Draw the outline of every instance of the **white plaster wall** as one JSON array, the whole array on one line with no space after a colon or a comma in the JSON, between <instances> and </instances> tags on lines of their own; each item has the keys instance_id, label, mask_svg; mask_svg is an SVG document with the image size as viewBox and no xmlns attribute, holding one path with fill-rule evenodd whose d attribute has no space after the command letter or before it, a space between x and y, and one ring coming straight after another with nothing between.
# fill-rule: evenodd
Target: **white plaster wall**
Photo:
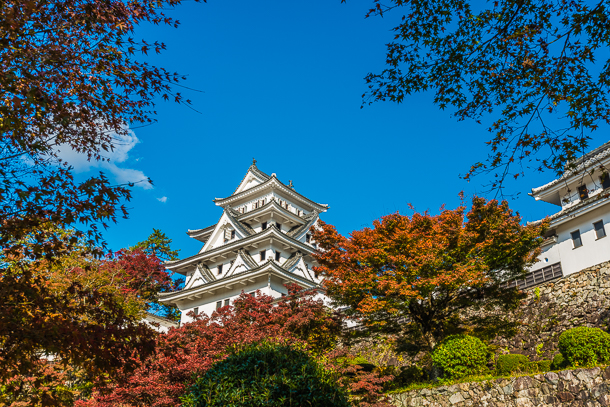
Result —
<instances>
[{"instance_id":1,"label":"white plaster wall","mask_svg":"<svg viewBox=\"0 0 610 407\"><path fill-rule=\"evenodd\" d=\"M555 263L561 262L562 269L564 276L577 272L585 268L610 260L610 225L610 203L586 214L576 217L569 221L556 227L556 233L558 237L558 241L553 245L544 247L542 253L539 257L540 261L533 266L531 270L536 270ZM596 239L596 235L592 223L603 220L607 236L600 239ZM571 237L571 231L580 230L583 245L577 248L573 248L573 243Z\"/></svg>"},{"instance_id":2,"label":"white plaster wall","mask_svg":"<svg viewBox=\"0 0 610 407\"><path fill-rule=\"evenodd\" d=\"M193 311L195 307L199 307L199 314L211 315L216 309L216 305L217 301L223 301L223 307L224 305L224 300L229 299L231 304L242 292L249 293L258 290L265 294L269 294L267 278L263 279L260 278L253 283L248 282L247 285L236 284L232 289L217 290L214 294L206 293L205 297L188 301L182 301L178 306L181 311L181 323L187 323L192 321L193 319L186 315L189 312Z\"/></svg>"}]
</instances>

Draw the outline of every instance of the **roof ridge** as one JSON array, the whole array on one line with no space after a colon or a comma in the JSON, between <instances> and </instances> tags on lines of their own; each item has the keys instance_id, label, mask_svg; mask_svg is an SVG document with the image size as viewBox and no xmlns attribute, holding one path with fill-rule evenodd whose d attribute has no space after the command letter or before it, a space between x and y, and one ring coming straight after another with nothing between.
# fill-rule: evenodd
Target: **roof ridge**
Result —
<instances>
[{"instance_id":1,"label":"roof ridge","mask_svg":"<svg viewBox=\"0 0 610 407\"><path fill-rule=\"evenodd\" d=\"M290 191L299 199L305 202L309 202L311 206L315 208L315 207L324 208L324 211L330 207L326 204L321 204L314 201L308 198L304 195L291 188L290 188L280 181L277 177L273 176L264 182L256 186L240 192L237 194L233 194L227 197L223 198L215 198L213 201L219 206L223 206L218 204L218 202L228 200L236 196L247 193L247 192L264 184L274 179L279 183L279 185L285 188Z\"/></svg>"},{"instance_id":2,"label":"roof ridge","mask_svg":"<svg viewBox=\"0 0 610 407\"><path fill-rule=\"evenodd\" d=\"M245 179L248 173L251 171L256 174L263 178L266 178L265 181L271 177L262 171L260 170L259 170L255 163L252 163L249 167L242 179L234 191L230 196L235 195L236 192L239 188Z\"/></svg>"}]
</instances>

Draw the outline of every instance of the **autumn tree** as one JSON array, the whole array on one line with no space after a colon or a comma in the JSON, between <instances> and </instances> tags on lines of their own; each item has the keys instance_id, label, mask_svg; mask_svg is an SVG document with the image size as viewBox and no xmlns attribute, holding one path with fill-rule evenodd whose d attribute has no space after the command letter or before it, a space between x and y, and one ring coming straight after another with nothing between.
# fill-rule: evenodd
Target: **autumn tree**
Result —
<instances>
[{"instance_id":1,"label":"autumn tree","mask_svg":"<svg viewBox=\"0 0 610 407\"><path fill-rule=\"evenodd\" d=\"M71 406L77 399L89 397L93 386L101 385L115 377L118 372L128 372L137 366L137 361L150 355L154 348L156 334L142 320L161 291L171 289L174 283L156 256L146 254L141 249L123 250L100 259L90 254L87 246L76 246L50 261L43 260L33 261L15 257L11 258L4 279L12 277L10 271L17 268L16 275L22 274L21 268L27 268L32 277L15 292L15 283L0 287L2 312L0 316L0 362L4 368L0 373L0 405ZM53 230L55 235L67 240L73 236L73 232ZM17 340L12 340L11 331L18 331L22 334Z\"/></svg>"},{"instance_id":2,"label":"autumn tree","mask_svg":"<svg viewBox=\"0 0 610 407\"><path fill-rule=\"evenodd\" d=\"M426 91L434 91L434 102L442 109L451 108L458 120L471 119L479 121L488 116L494 121L488 128L493 137L488 143L491 150L487 161L474 164L465 178L483 172L495 173L493 188L502 188L506 177L523 175L527 165L539 170L551 169L559 175L565 170L564 166L587 151L592 132L600 126L610 124L610 102L607 96L610 89L610 60L606 51L610 43L610 9L605 1L503 0L480 2L465 0L392 0L385 2L374 0L374 6L366 16L402 15L402 19L394 28L394 39L387 44L386 67L381 73L370 73L365 77L370 89L364 95L365 103L387 100L400 103L410 94Z\"/></svg>"},{"instance_id":3,"label":"autumn tree","mask_svg":"<svg viewBox=\"0 0 610 407\"><path fill-rule=\"evenodd\" d=\"M113 185L103 173L80 182L76 181L69 163L62 161L59 152L68 149L83 155L94 161L104 161L117 143L129 134L130 126L154 122L155 99L161 98L189 104L175 89L182 76L138 59L136 54L159 53L166 47L162 42L133 39L136 27L142 23L178 25L166 12L179 4L180 0L141 1L137 0L7 0L0 5L0 245L0 319L0 347L5 361L10 357L23 369L30 364L18 362L19 355L28 354L12 351L27 345L44 353L71 352L72 363L79 364L91 358L102 372L115 362L112 336L101 338L122 326L133 327L131 346L139 346L136 339L142 329L125 321L125 315L100 313L95 324L83 326L80 314L97 301L109 301L106 297L95 295L74 284L64 293L53 292L38 275L42 267L71 251L85 240L90 254L101 255L105 247L99 229L128 213L122 203L130 198L130 185ZM75 228L74 235L66 236L55 232ZM108 347L94 345L109 340ZM74 296L81 298L81 303L73 303Z\"/></svg>"},{"instance_id":4,"label":"autumn tree","mask_svg":"<svg viewBox=\"0 0 610 407\"><path fill-rule=\"evenodd\" d=\"M523 226L519 215L510 210L506 201L501 202L474 197L469 212L464 204L454 210L442 209L440 214L418 213L408 216L397 213L385 216L373 222L373 227L352 232L348 238L340 235L333 226L322 223L320 229L313 232L320 249L315 256L320 265L315 270L326 278L325 283L329 295L339 305L348 306L346 313L370 329L368 333L381 332L401 335L411 351L430 350L447 335L466 331L481 335L491 330L509 327L503 317L506 311L516 308L522 295L516 288L506 288L504 283L523 276L527 268L535 262L544 226ZM484 314L475 311L499 309L503 312Z\"/></svg>"},{"instance_id":5,"label":"autumn tree","mask_svg":"<svg viewBox=\"0 0 610 407\"><path fill-rule=\"evenodd\" d=\"M331 359L345 360L346 350L337 349L337 340L342 324L340 315L326 307L322 300L315 299L316 291L301 291L298 287L290 285L290 295L277 300L259 292L255 295L243 294L229 306L225 306L209 315L201 314L193 321L158 337L155 353L141 363L135 372L126 374L111 387L96 389L96 397L78 406L100 407L120 405L131 406L173 407L180 404L180 399L195 382L197 377L203 376L215 363L223 360L230 354L238 351L248 345L270 340L288 345L296 345L305 350L330 369L336 366ZM388 379L379 378L376 374L360 375L353 366L349 369L337 365L341 372L351 372L352 380L341 384L368 396L365 400L377 400L380 396L381 385ZM362 405L376 405L372 403Z\"/></svg>"}]
</instances>

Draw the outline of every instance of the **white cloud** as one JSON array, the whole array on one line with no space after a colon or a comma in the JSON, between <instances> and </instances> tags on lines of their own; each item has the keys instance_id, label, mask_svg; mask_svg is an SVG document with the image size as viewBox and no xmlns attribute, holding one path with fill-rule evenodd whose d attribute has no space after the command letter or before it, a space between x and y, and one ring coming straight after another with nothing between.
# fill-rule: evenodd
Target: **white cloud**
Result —
<instances>
[{"instance_id":1,"label":"white cloud","mask_svg":"<svg viewBox=\"0 0 610 407\"><path fill-rule=\"evenodd\" d=\"M155 198L159 201L163 203L166 203L168 199L166 196L164 196L160 198Z\"/></svg>"},{"instance_id":2,"label":"white cloud","mask_svg":"<svg viewBox=\"0 0 610 407\"><path fill-rule=\"evenodd\" d=\"M144 189L151 189L154 187L148 181L148 177L140 170L122 167L116 164L124 163L128 160L130 151L139 143L139 140L133 131L129 130L126 135L121 135L113 134L113 141L114 149L111 151L103 152L102 156L109 161L89 161L86 154L79 153L75 151L68 145L61 145L57 147L57 155L61 160L66 162L73 167L75 172L79 173L86 172L97 168L104 169L113 174L118 183L132 183Z\"/></svg>"}]
</instances>

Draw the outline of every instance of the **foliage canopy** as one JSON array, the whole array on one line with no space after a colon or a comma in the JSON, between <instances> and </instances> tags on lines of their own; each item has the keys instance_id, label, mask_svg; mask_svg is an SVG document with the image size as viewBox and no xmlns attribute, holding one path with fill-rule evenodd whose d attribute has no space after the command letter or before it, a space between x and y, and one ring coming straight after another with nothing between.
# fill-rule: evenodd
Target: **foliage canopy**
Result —
<instances>
[{"instance_id":1,"label":"foliage canopy","mask_svg":"<svg viewBox=\"0 0 610 407\"><path fill-rule=\"evenodd\" d=\"M602 125L610 125L610 60L606 51L610 45L610 10L606 1L502 0L479 2L464 0L374 0L374 6L366 16L382 16L388 13L401 13L403 18L394 28L394 39L387 44L386 67L381 73L369 73L366 78L369 88L363 99L369 102L388 100L400 103L410 94L425 91L434 91L434 102L442 109L450 107L459 120L470 119L479 121L488 115L494 120L488 129L493 138L488 142L491 151L487 161L474 164L465 178L480 172L494 172L496 177L492 187L501 189L506 177L523 175L528 164L539 170L550 169L559 174L563 173L565 165L586 152L592 132Z\"/></svg>"},{"instance_id":2,"label":"foliage canopy","mask_svg":"<svg viewBox=\"0 0 610 407\"><path fill-rule=\"evenodd\" d=\"M322 366L304 351L287 345L265 342L247 346L238 352L215 364L202 376L198 378L182 401L184 407L222 407L226 406L243 407L267 406L274 407L304 406L321 407L350 407L346 390L339 386L337 374Z\"/></svg>"},{"instance_id":3,"label":"foliage canopy","mask_svg":"<svg viewBox=\"0 0 610 407\"><path fill-rule=\"evenodd\" d=\"M325 284L329 295L340 305L350 306L346 311L352 317L358 319L371 330L402 335L410 351L431 350L442 339L451 334L475 330L484 337L487 331L497 333L496 329L510 329L504 312L487 312L485 317L463 311L503 309L507 310L516 307L522 295L518 290L504 288L503 283L523 276L527 267L535 262L545 224L521 226L521 217L510 210L507 203L473 197L471 209L467 212L464 204L454 210L443 209L439 215L434 216L427 213L415 213L411 216L405 216L397 213L385 216L373 222L373 227L352 232L348 238L340 235L333 226L322 223L319 230L314 230L314 236L321 250L314 254L320 266L314 269L326 277Z\"/></svg>"},{"instance_id":4,"label":"foliage canopy","mask_svg":"<svg viewBox=\"0 0 610 407\"><path fill-rule=\"evenodd\" d=\"M60 149L76 152L93 161L105 161L118 142L129 136L130 126L154 121L154 101L158 97L188 104L175 89L182 76L136 59L136 53L161 52L166 46L160 42L136 41L131 37L138 23L178 25L165 11L179 5L179 0L142 1L138 0L7 0L0 7L0 247L0 359L5 367L0 374L0 379L17 370L25 375L36 363L31 355L57 355L75 366L96 370L100 377L115 370L118 364L131 361L124 354L136 348L146 354L153 342L148 329L138 324L112 294L83 285L79 276L66 277L74 282L59 292L47 284L45 269L52 269L75 250L84 255L102 256L105 248L99 229L128 213L122 202L130 199L130 185L113 185L103 173L80 182L75 181L72 168L60 158ZM135 288L145 296L145 285Z\"/></svg>"}]
</instances>

